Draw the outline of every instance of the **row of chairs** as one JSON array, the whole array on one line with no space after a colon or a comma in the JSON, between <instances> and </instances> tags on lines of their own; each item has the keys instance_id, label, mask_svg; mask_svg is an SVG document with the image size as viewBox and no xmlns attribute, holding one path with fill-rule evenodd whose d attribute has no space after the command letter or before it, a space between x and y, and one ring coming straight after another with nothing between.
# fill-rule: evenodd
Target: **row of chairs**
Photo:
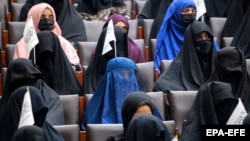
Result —
<instances>
[{"instance_id":1,"label":"row of chairs","mask_svg":"<svg viewBox=\"0 0 250 141\"><path fill-rule=\"evenodd\" d=\"M87 131L80 131L79 125L82 121L82 117L84 113L84 110L87 106L89 101L94 94L87 94L85 97L76 95L59 95L63 105L65 121L65 125L53 126L62 134L66 141L96 141L105 140L107 136L123 130L122 124L87 124ZM175 133L175 129L178 128L181 132L181 126L185 118L189 111L196 94L196 91L171 91L169 95L162 92L150 92L146 93L151 96L153 101L156 105L162 115L166 116L166 106L167 96L169 96L170 103L172 104L172 108L173 120L165 120L163 121L168 128L171 134L174 135Z\"/></svg>"}]
</instances>

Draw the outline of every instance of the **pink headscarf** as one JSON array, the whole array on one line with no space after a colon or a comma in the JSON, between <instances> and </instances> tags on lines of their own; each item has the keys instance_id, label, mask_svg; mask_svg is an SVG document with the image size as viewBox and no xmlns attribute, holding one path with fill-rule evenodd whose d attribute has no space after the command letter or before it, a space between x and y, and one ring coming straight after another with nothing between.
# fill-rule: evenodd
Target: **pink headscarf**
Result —
<instances>
[{"instance_id":1,"label":"pink headscarf","mask_svg":"<svg viewBox=\"0 0 250 141\"><path fill-rule=\"evenodd\" d=\"M28 13L27 19L26 22L32 17L34 26L37 34L39 32L41 31L38 29L38 25L40 21L41 16L43 12L46 8L49 8L52 12L54 16L54 27L52 30L53 33L57 35L60 41L62 48L71 64L78 65L80 61L80 60L77 53L75 49L72 45L71 43L61 36L62 31L56 21L56 17L54 9L48 4L46 3L40 3L33 6ZM20 58L29 58L29 54L26 50L25 45L24 38L21 38L17 43L15 49L13 59Z\"/></svg>"}]
</instances>

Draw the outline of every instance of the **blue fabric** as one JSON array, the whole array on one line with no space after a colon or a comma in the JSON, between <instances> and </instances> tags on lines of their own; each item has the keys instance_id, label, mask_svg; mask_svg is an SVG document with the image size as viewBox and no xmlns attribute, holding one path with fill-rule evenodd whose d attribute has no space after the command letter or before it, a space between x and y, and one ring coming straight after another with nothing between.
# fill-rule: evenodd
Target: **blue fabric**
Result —
<instances>
[{"instance_id":1,"label":"blue fabric","mask_svg":"<svg viewBox=\"0 0 250 141\"><path fill-rule=\"evenodd\" d=\"M193 0L174 0L169 7L166 13L160 29L157 36L157 40L156 45L154 62L155 66L155 68L158 72L160 75L160 64L161 60L173 60L178 53L182 45L184 38L184 36L187 25L182 21L181 14L184 9L188 7L192 7L196 8L195 4Z\"/></svg>"},{"instance_id":2,"label":"blue fabric","mask_svg":"<svg viewBox=\"0 0 250 141\"><path fill-rule=\"evenodd\" d=\"M105 74L99 84L93 96L89 102L84 116L84 120L81 126L83 130L86 130L86 125L89 123L104 123L102 124L109 123L122 123L121 109L124 98L129 94L135 91L139 91L139 86L138 88L137 80L135 74L135 69L136 65L135 64L131 59L123 57L119 57L112 59L108 62L107 66L107 70Z\"/></svg>"}]
</instances>

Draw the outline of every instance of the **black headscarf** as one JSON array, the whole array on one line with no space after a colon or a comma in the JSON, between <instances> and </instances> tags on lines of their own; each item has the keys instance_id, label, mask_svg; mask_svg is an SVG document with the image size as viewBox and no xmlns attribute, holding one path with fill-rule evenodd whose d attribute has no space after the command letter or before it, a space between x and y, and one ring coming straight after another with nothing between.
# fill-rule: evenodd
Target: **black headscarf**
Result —
<instances>
[{"instance_id":1,"label":"black headscarf","mask_svg":"<svg viewBox=\"0 0 250 141\"><path fill-rule=\"evenodd\" d=\"M238 103L238 99L235 97L236 93L232 88L230 84L222 82L213 81L213 82L206 83L202 86L199 89L193 104L188 115L186 120L183 124L182 132L180 136L179 141L202 141L201 134L202 125L225 125L227 121L231 115L234 109Z\"/></svg>"},{"instance_id":2,"label":"black headscarf","mask_svg":"<svg viewBox=\"0 0 250 141\"><path fill-rule=\"evenodd\" d=\"M223 29L221 37L233 37L238 28L242 21L247 11L249 6L250 6L250 1L248 0L228 0L226 1L231 1L231 7L226 7L229 9L226 22ZM224 4L223 7L225 7L226 8ZM209 1L211 0L207 0ZM216 1L218 0L214 0ZM249 18L248 16L247 18Z\"/></svg>"},{"instance_id":3,"label":"black headscarf","mask_svg":"<svg viewBox=\"0 0 250 141\"><path fill-rule=\"evenodd\" d=\"M214 68L214 61L213 61L216 54L216 51L213 40L213 35L211 30L208 25L202 22L195 21L189 26L187 28L186 33L185 31L184 43L179 53L175 59L172 62L167 71L163 72L159 78L155 83L153 90L156 91L160 91L181 90L198 90L200 86L206 82L210 76ZM211 42L211 49L209 54L205 55L199 55L194 47L198 46L195 43L197 38L202 32L206 32L210 36Z\"/></svg>"},{"instance_id":4,"label":"black headscarf","mask_svg":"<svg viewBox=\"0 0 250 141\"><path fill-rule=\"evenodd\" d=\"M86 41L87 41L87 39L85 27L83 22L79 14L75 8L72 4L70 4L68 0L27 0L23 7L22 8L20 14L19 21L26 21L28 12L33 5L43 2L49 3L52 6L55 11L56 15L56 19L58 24L62 30L62 36L71 42Z\"/></svg>"},{"instance_id":5,"label":"black headscarf","mask_svg":"<svg viewBox=\"0 0 250 141\"><path fill-rule=\"evenodd\" d=\"M82 94L80 84L79 84L72 66L69 61L62 48L60 42L58 38L53 32L47 31L43 31L38 33L37 34L39 41L39 42L35 47L30 53L30 59L36 64L43 75L43 80L54 90L60 95L69 94ZM36 55L34 58L34 49L36 53L35 55Z\"/></svg>"},{"instance_id":6,"label":"black headscarf","mask_svg":"<svg viewBox=\"0 0 250 141\"><path fill-rule=\"evenodd\" d=\"M32 110L35 122L34 125L41 127L44 131L47 137L47 141L64 141L63 137L53 128L53 126L46 121L46 117L48 110L48 108L42 96L42 93L36 88L32 86L23 86L15 90L9 100L4 111L0 120L0 140L3 141L7 141L11 140L12 137L15 132L18 128L21 112L24 96L27 90L27 87L29 88L30 96L32 104Z\"/></svg>"},{"instance_id":7,"label":"black headscarf","mask_svg":"<svg viewBox=\"0 0 250 141\"><path fill-rule=\"evenodd\" d=\"M4 92L2 97L0 101L0 116L1 114L5 108L7 103L10 98L13 91L22 86L26 85L33 86L37 88L41 91L43 99L48 107L48 111L46 120L51 124L54 125L60 125L64 124L64 117L63 106L59 97L57 93L53 90L41 79L42 75L40 71L33 65L32 61L24 58L18 58L12 61L11 61L9 65L7 70L7 74L4 87ZM31 75L35 76L34 77L34 78L27 77Z\"/></svg>"},{"instance_id":8,"label":"black headscarf","mask_svg":"<svg viewBox=\"0 0 250 141\"><path fill-rule=\"evenodd\" d=\"M248 35L249 37L250 29L250 1L248 1L249 3L249 7L244 17L239 26L235 32L231 45L232 46L234 46L240 49L243 53L245 57L245 59L249 59L250 57L250 41Z\"/></svg>"},{"instance_id":9,"label":"black headscarf","mask_svg":"<svg viewBox=\"0 0 250 141\"><path fill-rule=\"evenodd\" d=\"M160 114L156 106L152 101L152 98L144 92L140 91L138 92L134 92L129 95L124 99L122 107L122 114L123 124L124 132L126 133L128 126L133 117L134 114L140 106L144 105L148 105L151 109L153 115L154 115L160 119L163 120L163 118Z\"/></svg>"},{"instance_id":10,"label":"black headscarf","mask_svg":"<svg viewBox=\"0 0 250 141\"><path fill-rule=\"evenodd\" d=\"M246 66L246 61L244 57L244 55L240 49L233 47L225 47L218 51L216 58L215 56L215 69L208 81L220 81L224 82L231 83L232 87L236 92L236 96L237 98L241 98L244 105L248 113L250 110L250 94L249 96L250 90L250 86L249 88L250 83L250 79Z\"/></svg>"},{"instance_id":11,"label":"black headscarf","mask_svg":"<svg viewBox=\"0 0 250 141\"><path fill-rule=\"evenodd\" d=\"M105 9L111 8L113 6L126 6L126 3L125 5L124 0L80 0L80 1L76 9L80 12L84 12L92 15L97 14L97 12Z\"/></svg>"},{"instance_id":12,"label":"black headscarf","mask_svg":"<svg viewBox=\"0 0 250 141\"><path fill-rule=\"evenodd\" d=\"M132 120L129 124L126 134L126 141L171 141L172 138L168 130L164 124L160 119L155 116L151 115L139 115L133 119Z\"/></svg>"},{"instance_id":13,"label":"black headscarf","mask_svg":"<svg viewBox=\"0 0 250 141\"><path fill-rule=\"evenodd\" d=\"M94 93L100 80L105 73L106 72L107 62L113 58L115 57L114 45L114 41L110 42L110 44L113 49L105 54L103 55L102 56L102 52L105 40L107 29L108 28L104 28L98 40L94 56L90 63L89 64L86 71L84 75L84 85L83 90L84 88L84 94L90 93ZM124 31L119 27L114 26L114 31L116 39L116 47L117 57L127 57L128 59L128 42L127 33ZM135 71L139 87L143 90L148 91L148 88L145 83L144 79L138 69L137 70L137 67Z\"/></svg>"},{"instance_id":14,"label":"black headscarf","mask_svg":"<svg viewBox=\"0 0 250 141\"><path fill-rule=\"evenodd\" d=\"M43 129L37 126L26 126L22 127L15 131L15 132L11 140L12 141L47 141L47 138Z\"/></svg>"},{"instance_id":15,"label":"black headscarf","mask_svg":"<svg viewBox=\"0 0 250 141\"><path fill-rule=\"evenodd\" d=\"M227 17L231 5L232 5L233 1L238 2L238 0L204 0L206 8L206 16L211 17Z\"/></svg>"}]
</instances>

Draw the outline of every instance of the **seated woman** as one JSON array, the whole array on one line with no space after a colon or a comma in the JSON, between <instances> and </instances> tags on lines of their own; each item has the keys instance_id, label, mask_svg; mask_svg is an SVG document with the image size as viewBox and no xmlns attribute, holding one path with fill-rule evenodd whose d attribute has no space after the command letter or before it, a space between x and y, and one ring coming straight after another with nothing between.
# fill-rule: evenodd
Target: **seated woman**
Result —
<instances>
[{"instance_id":1,"label":"seated woman","mask_svg":"<svg viewBox=\"0 0 250 141\"><path fill-rule=\"evenodd\" d=\"M131 122L130 122L126 133L126 137L125 141L171 141L172 139L172 137L167 128L161 120L155 116L147 114L144 114L136 116Z\"/></svg>"},{"instance_id":2,"label":"seated woman","mask_svg":"<svg viewBox=\"0 0 250 141\"><path fill-rule=\"evenodd\" d=\"M89 102L84 115L84 120L82 124L82 129L85 130L87 124L92 123L97 123L101 124L110 123L122 123L122 119L121 112L122 102L126 96L135 91L139 91L139 88L134 71L136 66L134 62L130 59L125 57L116 57L108 61L106 72L104 76L101 79L92 97Z\"/></svg>"},{"instance_id":3,"label":"seated woman","mask_svg":"<svg viewBox=\"0 0 250 141\"><path fill-rule=\"evenodd\" d=\"M161 60L172 60L176 57L180 50L182 46L186 29L188 25L194 21L196 16L196 6L193 0L174 0L169 6L169 7L166 13L160 29L157 35L157 39L154 58L155 66L155 68L160 75L160 64Z\"/></svg>"},{"instance_id":4,"label":"seated woman","mask_svg":"<svg viewBox=\"0 0 250 141\"><path fill-rule=\"evenodd\" d=\"M246 67L246 61L243 53L239 48L233 47L224 47L219 51L215 57L215 69L212 74L208 81L219 81L223 82L230 83L234 91L236 91L236 95L235 96L242 99L242 102L246 108L247 112L250 112L250 95L249 97L250 90L250 86L249 88L250 82L250 77Z\"/></svg>"},{"instance_id":5,"label":"seated woman","mask_svg":"<svg viewBox=\"0 0 250 141\"><path fill-rule=\"evenodd\" d=\"M228 120L235 108L238 103L238 98L236 97L237 93L231 86L229 83L226 83L217 81L213 81L211 82L205 83L204 85L200 87L197 94L193 104L187 117L184 123L183 124L182 132L179 138L179 141L200 141L202 140L202 136L200 131L202 130L202 126L207 125L226 125L228 121Z\"/></svg>"},{"instance_id":6,"label":"seated woman","mask_svg":"<svg viewBox=\"0 0 250 141\"><path fill-rule=\"evenodd\" d=\"M24 58L19 58L10 62L10 63L7 70L7 75L5 79L3 95L0 101L0 116L1 118L2 113L6 107L7 103L9 100L13 92L18 88L25 85L33 86L37 88L41 91L43 99L48 107L48 112L46 118L47 121L52 125L61 125L65 124L64 119L64 115L63 106L60 99L59 95L53 90L41 79L42 77L42 73L33 65L32 61Z\"/></svg>"},{"instance_id":7,"label":"seated woman","mask_svg":"<svg viewBox=\"0 0 250 141\"><path fill-rule=\"evenodd\" d=\"M49 4L45 3L40 3L38 4L33 6L30 10L27 17L26 22L28 22L30 18L32 18L34 27L37 33L41 32L42 31L50 31L54 33L59 40L60 41L60 45L67 57L69 61L72 65L79 66L80 62L80 60L77 53L75 49L70 42L63 37L62 38L62 33L61 29L58 24L56 20L56 16L54 10ZM30 55L27 51L25 45L24 38L21 38L17 43L15 49L13 59L20 58L20 57L25 58L29 58L29 54Z\"/></svg>"},{"instance_id":8,"label":"seated woman","mask_svg":"<svg viewBox=\"0 0 250 141\"><path fill-rule=\"evenodd\" d=\"M104 75L106 71L108 61L116 57L124 57L128 58L128 52L129 52L128 48L127 33L122 30L121 28L114 26L114 33L116 38L116 42L112 41L110 43L112 50L102 55L103 47L104 47L105 39L107 31L107 27L103 29L103 30L99 38L93 58L89 64L85 72L84 77L84 85L83 90L84 88L84 94L90 93L94 93L96 89L99 82ZM136 67L135 69L137 81L138 81L139 89L142 91L148 91L148 87L146 86L145 81L142 75Z\"/></svg>"},{"instance_id":9,"label":"seated woman","mask_svg":"<svg viewBox=\"0 0 250 141\"><path fill-rule=\"evenodd\" d=\"M110 20L112 20L114 25L119 27L124 30L127 34L128 42L128 52L129 58L133 60L136 63L140 63L145 62L145 58L144 53L139 47L128 35L129 28L129 24L128 19L124 16L120 14L114 14L110 16L109 16L104 25L103 28L107 27Z\"/></svg>"},{"instance_id":10,"label":"seated woman","mask_svg":"<svg viewBox=\"0 0 250 141\"><path fill-rule=\"evenodd\" d=\"M25 46L24 37L16 44L14 55L14 59L19 58L29 58L33 60L43 74L43 80L54 90L59 94L81 94L81 87L77 79L74 71L72 67L76 70L81 70L79 58L77 53L75 49L66 39L61 36L61 31L57 23L54 11L52 7L48 4L44 3L40 3L32 7L29 11L27 21L32 17L37 34L39 42L33 50L29 54ZM34 50L35 52L35 57L34 54Z\"/></svg>"},{"instance_id":11,"label":"seated woman","mask_svg":"<svg viewBox=\"0 0 250 141\"><path fill-rule=\"evenodd\" d=\"M64 140L63 136L59 133L57 131L51 124L47 122L46 118L48 110L47 104L45 102L41 92L36 88L32 86L22 86L18 88L12 93L12 94L6 106L6 108L3 112L2 116L0 119L0 140L3 141L10 141L16 130L18 129L19 123L20 117L21 119L22 105L24 100L24 96L27 91L27 89L29 90L32 110L32 114L34 118L34 125L42 128L44 131L48 141L64 141Z\"/></svg>"},{"instance_id":12,"label":"seated woman","mask_svg":"<svg viewBox=\"0 0 250 141\"><path fill-rule=\"evenodd\" d=\"M112 135L107 138L107 141L124 141L128 126L131 120L135 117L142 114L147 114L154 115L160 119L163 120L163 119L154 103L152 101L151 97L144 92L140 91L136 92L134 92L130 93L128 96L127 95L123 101L121 112L122 116L123 126L123 132Z\"/></svg>"},{"instance_id":13,"label":"seated woman","mask_svg":"<svg viewBox=\"0 0 250 141\"><path fill-rule=\"evenodd\" d=\"M185 35L184 42L182 47L179 53L176 57L172 62L167 70L160 75L159 79L155 82L154 86L153 91L163 91L167 92L173 90L197 90L208 80L214 69L214 59L217 51L216 51L213 40L213 35L211 30L208 25L202 22L194 21L196 22L191 23L189 27L188 26Z\"/></svg>"},{"instance_id":14,"label":"seated woman","mask_svg":"<svg viewBox=\"0 0 250 141\"><path fill-rule=\"evenodd\" d=\"M52 6L55 11L55 15L57 16L56 20L59 26L61 27L62 31L62 36L72 43L76 43L80 41L87 41L87 39L85 27L83 22L78 12L75 7L71 4L70 5L69 0L27 0L21 10L19 18L19 21L24 21L26 20L28 16L27 16L29 11L32 7L33 6L40 3L47 3L51 6Z\"/></svg>"}]
</instances>

